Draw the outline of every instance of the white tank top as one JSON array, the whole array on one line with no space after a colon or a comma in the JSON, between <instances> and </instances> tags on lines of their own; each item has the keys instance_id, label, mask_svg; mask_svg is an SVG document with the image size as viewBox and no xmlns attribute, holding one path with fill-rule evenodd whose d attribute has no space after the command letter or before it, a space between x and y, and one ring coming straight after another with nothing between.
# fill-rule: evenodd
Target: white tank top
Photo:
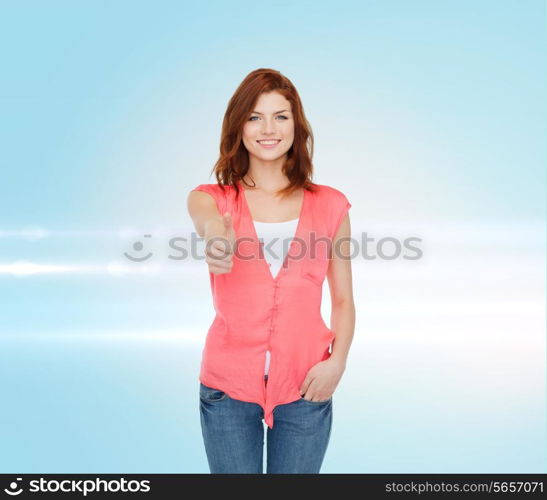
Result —
<instances>
[{"instance_id":1,"label":"white tank top","mask_svg":"<svg viewBox=\"0 0 547 500\"><path fill-rule=\"evenodd\" d=\"M283 263L291 242L295 235L299 218L287 221L271 223L267 222L253 221L257 235L263 246L263 256L268 264L273 278L275 279ZM266 351L265 375L268 374L270 358L270 352Z\"/></svg>"}]
</instances>

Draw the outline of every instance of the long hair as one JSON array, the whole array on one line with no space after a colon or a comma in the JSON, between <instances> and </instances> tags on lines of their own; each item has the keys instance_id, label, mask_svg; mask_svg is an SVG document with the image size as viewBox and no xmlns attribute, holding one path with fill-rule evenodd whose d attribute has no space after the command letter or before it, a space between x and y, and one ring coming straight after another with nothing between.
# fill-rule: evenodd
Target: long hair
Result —
<instances>
[{"instance_id":1,"label":"long hair","mask_svg":"<svg viewBox=\"0 0 547 500\"><path fill-rule=\"evenodd\" d=\"M229 101L223 120L220 145L220 155L213 168L218 185L224 190L223 186L230 185L236 190L236 196L240 196L238 182L244 177L249 168L249 154L242 141L243 127L250 116L259 97L263 93L275 91L281 94L290 102L294 119L294 141L287 153L287 159L282 169L290 182L288 186L277 193L283 196L287 195L300 188L315 191L315 185L312 181L313 169L312 161L313 151L313 136L311 127L305 116L301 100L295 87L289 79L276 70L264 68L260 68L249 73L241 83Z\"/></svg>"}]
</instances>

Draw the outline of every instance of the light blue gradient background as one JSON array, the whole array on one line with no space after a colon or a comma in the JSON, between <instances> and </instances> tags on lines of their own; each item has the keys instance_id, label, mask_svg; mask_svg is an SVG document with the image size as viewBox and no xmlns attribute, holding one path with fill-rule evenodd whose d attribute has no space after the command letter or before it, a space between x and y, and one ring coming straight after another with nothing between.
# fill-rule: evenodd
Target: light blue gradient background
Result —
<instances>
[{"instance_id":1,"label":"light blue gradient background","mask_svg":"<svg viewBox=\"0 0 547 500\"><path fill-rule=\"evenodd\" d=\"M316 138L314 181L341 189L353 204L350 213L354 237L421 237L422 260L353 260L357 323L347 369L334 397L334 428L322 472L546 472L545 399L545 4L542 0L466 1L318 1L262 3L244 1L170 2L2 2L0 9L0 156L0 473L143 473L208 472L199 425L197 383L201 350L213 314L207 270L201 259L170 260L167 240L174 236L188 237L193 228L185 206L188 192L199 183L214 182L209 173L217 156L221 122L229 97L248 72L261 66L279 69L297 85ZM137 263L129 273L116 266L129 264L122 254L146 232L154 235L146 244L156 268ZM328 323L331 305L326 284L323 314ZM38 267L39 273L20 275L29 265L70 267Z\"/></svg>"}]
</instances>

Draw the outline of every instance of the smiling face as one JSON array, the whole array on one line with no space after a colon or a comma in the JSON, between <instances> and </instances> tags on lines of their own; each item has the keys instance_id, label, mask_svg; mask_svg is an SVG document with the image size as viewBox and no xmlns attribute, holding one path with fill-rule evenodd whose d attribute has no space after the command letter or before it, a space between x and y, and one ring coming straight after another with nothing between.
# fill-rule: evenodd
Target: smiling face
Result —
<instances>
[{"instance_id":1,"label":"smiling face","mask_svg":"<svg viewBox=\"0 0 547 500\"><path fill-rule=\"evenodd\" d=\"M244 126L242 140L250 155L261 161L274 161L284 157L293 144L294 136L294 122L290 102L283 96L276 91L261 94L248 120Z\"/></svg>"}]
</instances>

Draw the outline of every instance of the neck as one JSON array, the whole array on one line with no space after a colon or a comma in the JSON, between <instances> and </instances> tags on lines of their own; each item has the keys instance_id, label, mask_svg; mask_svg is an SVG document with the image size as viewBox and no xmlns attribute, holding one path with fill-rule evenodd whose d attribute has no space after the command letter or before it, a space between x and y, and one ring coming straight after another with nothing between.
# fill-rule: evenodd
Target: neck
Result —
<instances>
[{"instance_id":1,"label":"neck","mask_svg":"<svg viewBox=\"0 0 547 500\"><path fill-rule=\"evenodd\" d=\"M256 157L253 155L249 155L249 168L244 178L246 184L248 189L257 189L271 193L276 192L284 188L289 184L289 180L283 172L282 168L288 158L284 155L276 160L266 161ZM247 186L255 186L254 188Z\"/></svg>"}]
</instances>

